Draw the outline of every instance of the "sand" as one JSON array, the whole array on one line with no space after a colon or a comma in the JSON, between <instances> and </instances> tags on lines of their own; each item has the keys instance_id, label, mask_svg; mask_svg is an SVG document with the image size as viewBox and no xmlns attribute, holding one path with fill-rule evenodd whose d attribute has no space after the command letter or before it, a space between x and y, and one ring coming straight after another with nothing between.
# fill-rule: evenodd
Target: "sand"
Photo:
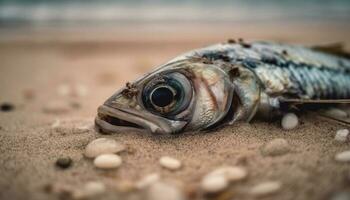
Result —
<instances>
[{"instance_id":1,"label":"sand","mask_svg":"<svg viewBox=\"0 0 350 200\"><path fill-rule=\"evenodd\" d=\"M303 25L291 23L288 27L282 24L269 24L265 26L260 24L236 25L231 28L221 25L214 28L177 27L158 29L137 27L106 30L102 29L89 31L77 29L67 30L42 29L14 31L4 30L0 41L0 102L10 102L16 106L12 112L0 112L0 199L59 199L62 195L50 191L50 186L62 185L77 188L89 181L101 181L107 185L107 191L98 198L103 199L142 199L143 192L122 193L117 189L119 184L127 182L135 182L146 175L154 172L159 173L164 180L177 182L191 199L203 199L195 191L201 179L205 174L222 165L238 165L246 168L249 174L246 180L233 184L230 188L226 199L254 199L246 192L255 185L265 181L279 181L283 184L280 190L262 199L328 199L333 195L342 191L349 191L350 164L337 162L333 159L336 153L349 149L349 144L334 141L335 131L346 126L310 113L303 113L300 119L301 123L297 128L289 131L282 130L279 121L269 122L254 120L250 124L238 123L213 132L194 132L173 136L158 136L130 131L117 133L110 135L102 135L91 129L79 132L76 128L82 126L92 126L97 107L115 91L127 81L135 78L184 51L233 38L243 37L247 40L274 40L292 43L321 44L343 41L350 45L350 30L348 26L316 24ZM112 138L127 145L127 151L120 154L124 162L119 169L105 171L96 169L91 160L83 156L84 147L94 139L101 137ZM265 143L277 138L284 138L290 145L290 152L277 156L267 156L262 154L261 149ZM178 159L184 164L180 170L172 171L162 168L157 161L163 156L170 156ZM64 104L75 103L75 108L71 107L61 113L48 113L43 111L44 106L53 102ZM87 87L87 96L72 95L64 96L57 89L66 85L72 88ZM62 156L72 157L73 165L64 171L55 167L55 161ZM57 118L61 121L61 129L55 129L51 127ZM34 97L28 100L28 93Z\"/></svg>"}]
</instances>

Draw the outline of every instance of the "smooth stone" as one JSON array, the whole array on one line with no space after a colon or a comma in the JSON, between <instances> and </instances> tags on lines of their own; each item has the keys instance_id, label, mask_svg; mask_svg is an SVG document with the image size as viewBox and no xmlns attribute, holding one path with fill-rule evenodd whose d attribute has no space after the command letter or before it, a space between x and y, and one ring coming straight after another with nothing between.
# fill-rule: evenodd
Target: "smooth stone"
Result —
<instances>
[{"instance_id":1,"label":"smooth stone","mask_svg":"<svg viewBox=\"0 0 350 200\"><path fill-rule=\"evenodd\" d=\"M104 138L99 138L95 140L94 140L87 145L85 149L84 155L89 158L93 158L99 156L97 155L106 154L111 154L120 152L125 150L126 148L124 145L112 139Z\"/></svg>"},{"instance_id":2,"label":"smooth stone","mask_svg":"<svg viewBox=\"0 0 350 200\"><path fill-rule=\"evenodd\" d=\"M147 189L146 195L146 199L149 200L185 200L184 194L183 193L179 188L172 184L161 182L157 182L153 184Z\"/></svg>"},{"instance_id":3,"label":"smooth stone","mask_svg":"<svg viewBox=\"0 0 350 200\"><path fill-rule=\"evenodd\" d=\"M135 185L137 189L143 189L147 187L160 180L160 175L156 173L151 174L147 175L137 182Z\"/></svg>"},{"instance_id":4,"label":"smooth stone","mask_svg":"<svg viewBox=\"0 0 350 200\"><path fill-rule=\"evenodd\" d=\"M66 84L62 84L58 86L57 89L57 93L61 96L67 96L71 95L72 91L72 87L71 89L70 85Z\"/></svg>"},{"instance_id":5,"label":"smooth stone","mask_svg":"<svg viewBox=\"0 0 350 200\"><path fill-rule=\"evenodd\" d=\"M69 112L71 109L71 105L70 107L69 103L61 101L52 101L50 102L49 102L43 106L43 111L44 113L53 114L61 114Z\"/></svg>"},{"instance_id":6,"label":"smooth stone","mask_svg":"<svg viewBox=\"0 0 350 200\"><path fill-rule=\"evenodd\" d=\"M104 154L97 156L94 160L94 164L97 168L106 169L111 169L119 167L122 163L122 161L121 157L115 154Z\"/></svg>"},{"instance_id":7,"label":"smooth stone","mask_svg":"<svg viewBox=\"0 0 350 200\"><path fill-rule=\"evenodd\" d=\"M335 136L334 139L335 140L341 142L346 142L348 140L349 130L347 129L341 129L337 131Z\"/></svg>"},{"instance_id":8,"label":"smooth stone","mask_svg":"<svg viewBox=\"0 0 350 200\"><path fill-rule=\"evenodd\" d=\"M272 194L277 192L281 188L282 184L280 182L276 181L271 181L267 182L264 182L257 185L251 188L250 192L249 193L254 196L263 196Z\"/></svg>"},{"instance_id":9,"label":"smooth stone","mask_svg":"<svg viewBox=\"0 0 350 200\"><path fill-rule=\"evenodd\" d=\"M58 119L57 119L51 124L51 128L55 129L59 127L60 127L61 123L62 122Z\"/></svg>"},{"instance_id":10,"label":"smooth stone","mask_svg":"<svg viewBox=\"0 0 350 200\"><path fill-rule=\"evenodd\" d=\"M74 199L85 199L94 197L103 193L106 191L106 187L103 182L92 181L87 183L82 187L83 188L74 191L72 197Z\"/></svg>"},{"instance_id":11,"label":"smooth stone","mask_svg":"<svg viewBox=\"0 0 350 200\"><path fill-rule=\"evenodd\" d=\"M284 130L291 130L297 127L299 123L298 117L293 113L288 113L284 115L281 121L281 125Z\"/></svg>"},{"instance_id":12,"label":"smooth stone","mask_svg":"<svg viewBox=\"0 0 350 200\"><path fill-rule=\"evenodd\" d=\"M262 154L268 156L276 156L283 155L289 152L290 151L290 147L288 143L285 139L281 138L276 138L278 139L273 139L263 146L262 150Z\"/></svg>"},{"instance_id":13,"label":"smooth stone","mask_svg":"<svg viewBox=\"0 0 350 200\"><path fill-rule=\"evenodd\" d=\"M202 180L200 184L201 189L206 193L216 193L222 191L228 187L229 183L228 179L223 175L221 174L207 174Z\"/></svg>"},{"instance_id":14,"label":"smooth stone","mask_svg":"<svg viewBox=\"0 0 350 200\"><path fill-rule=\"evenodd\" d=\"M56 163L56 166L60 168L65 169L69 168L72 164L72 159L69 157L62 157L57 159L55 165Z\"/></svg>"},{"instance_id":15,"label":"smooth stone","mask_svg":"<svg viewBox=\"0 0 350 200\"><path fill-rule=\"evenodd\" d=\"M176 170L180 168L181 166L181 162L178 160L174 158L168 156L164 156L160 158L159 162L162 167L172 170Z\"/></svg>"},{"instance_id":16,"label":"smooth stone","mask_svg":"<svg viewBox=\"0 0 350 200\"><path fill-rule=\"evenodd\" d=\"M246 178L248 173L247 172L243 167L223 166L225 167L221 167L211 172L209 175L221 175L225 177L229 182L239 181L244 179Z\"/></svg>"},{"instance_id":17,"label":"smooth stone","mask_svg":"<svg viewBox=\"0 0 350 200\"><path fill-rule=\"evenodd\" d=\"M350 162L350 151L342 151L344 152L337 153L335 157L335 160L341 162Z\"/></svg>"},{"instance_id":18,"label":"smooth stone","mask_svg":"<svg viewBox=\"0 0 350 200\"><path fill-rule=\"evenodd\" d=\"M331 109L327 109L325 112L325 114L326 114L332 117L337 118L347 118L348 116L348 114L344 111L337 108L329 108Z\"/></svg>"},{"instance_id":19,"label":"smooth stone","mask_svg":"<svg viewBox=\"0 0 350 200\"><path fill-rule=\"evenodd\" d=\"M0 106L0 110L4 112L9 112L15 109L15 106L13 104L9 103L2 103Z\"/></svg>"}]
</instances>

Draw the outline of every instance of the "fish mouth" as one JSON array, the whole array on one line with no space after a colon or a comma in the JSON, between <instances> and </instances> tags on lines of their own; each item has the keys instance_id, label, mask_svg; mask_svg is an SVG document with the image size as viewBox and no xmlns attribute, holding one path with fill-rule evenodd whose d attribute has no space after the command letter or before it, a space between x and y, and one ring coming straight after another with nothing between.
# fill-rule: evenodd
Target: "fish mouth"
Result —
<instances>
[{"instance_id":1,"label":"fish mouth","mask_svg":"<svg viewBox=\"0 0 350 200\"><path fill-rule=\"evenodd\" d=\"M133 110L118 108L110 107L105 105L101 105L98 109L98 113L95 119L95 124L97 128L101 131L105 133L110 133L119 132L125 130L147 131L147 130L153 133L167 133L170 131L169 127L165 126L151 117L147 116L143 116L143 114Z\"/></svg>"}]
</instances>

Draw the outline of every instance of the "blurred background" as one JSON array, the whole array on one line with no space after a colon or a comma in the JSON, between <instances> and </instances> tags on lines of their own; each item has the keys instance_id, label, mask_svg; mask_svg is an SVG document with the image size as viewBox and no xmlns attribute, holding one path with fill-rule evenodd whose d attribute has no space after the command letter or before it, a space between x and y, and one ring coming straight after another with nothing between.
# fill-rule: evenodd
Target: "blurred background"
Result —
<instances>
[{"instance_id":1,"label":"blurred background","mask_svg":"<svg viewBox=\"0 0 350 200\"><path fill-rule=\"evenodd\" d=\"M108 95L126 82L132 80L159 65L183 52L215 43L223 42L230 38L243 38L248 41L263 40L310 45L317 45L341 42L348 48L350 41L350 1L346 0L267 0L263 1L259 0L148 0L0 0L0 79L5 84L0 84L0 90L10 95L15 92L8 87L22 88L39 86L45 90L49 90L61 83L82 83L92 88L99 85L107 91L101 95L101 99L95 98L95 103L100 102Z\"/></svg>"}]
</instances>

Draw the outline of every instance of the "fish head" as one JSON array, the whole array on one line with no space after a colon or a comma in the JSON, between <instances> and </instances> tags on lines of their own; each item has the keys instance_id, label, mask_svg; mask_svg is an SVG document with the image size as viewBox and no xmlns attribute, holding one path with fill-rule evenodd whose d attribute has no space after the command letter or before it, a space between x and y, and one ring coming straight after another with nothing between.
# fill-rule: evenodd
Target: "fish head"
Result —
<instances>
[{"instance_id":1,"label":"fish head","mask_svg":"<svg viewBox=\"0 0 350 200\"><path fill-rule=\"evenodd\" d=\"M185 60L175 61L164 65L152 72L131 83L128 83L108 99L98 109L98 113L95 121L98 128L103 132L117 132L126 128L135 128L139 130L147 130L153 133L166 134L178 133L184 131L208 129L213 126L223 119L230 110L234 93L234 87L227 73L220 64L208 62L198 59L183 59Z\"/></svg>"}]
</instances>

